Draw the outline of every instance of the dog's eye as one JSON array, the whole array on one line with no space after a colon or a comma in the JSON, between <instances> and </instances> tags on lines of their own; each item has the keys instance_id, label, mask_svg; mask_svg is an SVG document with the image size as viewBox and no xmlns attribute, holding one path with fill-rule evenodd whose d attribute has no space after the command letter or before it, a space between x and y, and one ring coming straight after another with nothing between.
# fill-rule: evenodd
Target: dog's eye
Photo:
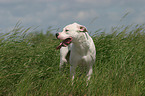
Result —
<instances>
[{"instance_id":1,"label":"dog's eye","mask_svg":"<svg viewBox=\"0 0 145 96\"><path fill-rule=\"evenodd\" d=\"M65 31L67 32L70 31L66 29Z\"/></svg>"}]
</instances>

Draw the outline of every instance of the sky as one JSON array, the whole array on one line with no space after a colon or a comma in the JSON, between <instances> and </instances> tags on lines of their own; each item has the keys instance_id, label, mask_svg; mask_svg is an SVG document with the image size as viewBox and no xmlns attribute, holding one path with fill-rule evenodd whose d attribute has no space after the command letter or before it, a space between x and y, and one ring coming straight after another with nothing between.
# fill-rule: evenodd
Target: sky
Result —
<instances>
[{"instance_id":1,"label":"sky","mask_svg":"<svg viewBox=\"0 0 145 96\"><path fill-rule=\"evenodd\" d=\"M96 30L103 29L107 32L110 32L111 27L119 26L123 24L123 25L136 24L141 24L145 23L145 0L0 0L0 30L1 32L5 32L12 29L16 24L19 20L21 22L21 26L28 27L35 27L39 26L36 30L47 30L50 26L55 29L59 29L59 31L62 31L62 28L69 24L76 22L87 27L88 31L95 32ZM121 18L125 16L125 17L126 18L122 19ZM129 14L126 17L125 14ZM55 31L52 33L56 33Z\"/></svg>"}]
</instances>

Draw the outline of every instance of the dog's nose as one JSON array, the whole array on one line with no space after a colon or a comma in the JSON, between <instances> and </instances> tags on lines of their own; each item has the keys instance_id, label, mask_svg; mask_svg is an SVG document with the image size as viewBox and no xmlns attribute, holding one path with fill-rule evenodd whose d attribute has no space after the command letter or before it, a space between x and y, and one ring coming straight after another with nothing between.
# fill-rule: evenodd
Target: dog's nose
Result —
<instances>
[{"instance_id":1,"label":"dog's nose","mask_svg":"<svg viewBox=\"0 0 145 96\"><path fill-rule=\"evenodd\" d=\"M56 38L58 38L59 34L60 33L56 33Z\"/></svg>"}]
</instances>

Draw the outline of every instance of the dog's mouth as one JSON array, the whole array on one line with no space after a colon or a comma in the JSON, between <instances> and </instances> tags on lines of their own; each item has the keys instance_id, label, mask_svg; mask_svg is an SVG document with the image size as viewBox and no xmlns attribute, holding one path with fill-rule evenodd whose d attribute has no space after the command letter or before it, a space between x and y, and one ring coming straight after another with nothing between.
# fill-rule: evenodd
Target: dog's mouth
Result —
<instances>
[{"instance_id":1,"label":"dog's mouth","mask_svg":"<svg viewBox=\"0 0 145 96\"><path fill-rule=\"evenodd\" d=\"M61 47L65 47L69 45L72 41L72 38L70 37L62 41L56 49L60 49Z\"/></svg>"}]
</instances>

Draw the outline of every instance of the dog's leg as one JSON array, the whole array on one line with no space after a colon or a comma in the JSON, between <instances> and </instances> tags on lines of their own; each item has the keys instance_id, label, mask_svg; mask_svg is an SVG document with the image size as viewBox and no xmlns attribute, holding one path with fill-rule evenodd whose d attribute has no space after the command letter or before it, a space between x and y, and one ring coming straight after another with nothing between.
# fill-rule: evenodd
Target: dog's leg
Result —
<instances>
[{"instance_id":1,"label":"dog's leg","mask_svg":"<svg viewBox=\"0 0 145 96\"><path fill-rule=\"evenodd\" d=\"M93 66L89 66L88 72L87 75L88 79L87 77L87 86L88 84L89 79L90 80L92 72L93 72L92 67Z\"/></svg>"},{"instance_id":2,"label":"dog's leg","mask_svg":"<svg viewBox=\"0 0 145 96\"><path fill-rule=\"evenodd\" d=\"M72 79L72 86L73 84L75 73L76 66L72 66L71 64L70 69L70 75Z\"/></svg>"},{"instance_id":3,"label":"dog's leg","mask_svg":"<svg viewBox=\"0 0 145 96\"><path fill-rule=\"evenodd\" d=\"M64 63L67 63L66 56L69 50L68 51L68 47L62 47L60 50L60 62L59 69L61 72L61 69Z\"/></svg>"}]
</instances>

